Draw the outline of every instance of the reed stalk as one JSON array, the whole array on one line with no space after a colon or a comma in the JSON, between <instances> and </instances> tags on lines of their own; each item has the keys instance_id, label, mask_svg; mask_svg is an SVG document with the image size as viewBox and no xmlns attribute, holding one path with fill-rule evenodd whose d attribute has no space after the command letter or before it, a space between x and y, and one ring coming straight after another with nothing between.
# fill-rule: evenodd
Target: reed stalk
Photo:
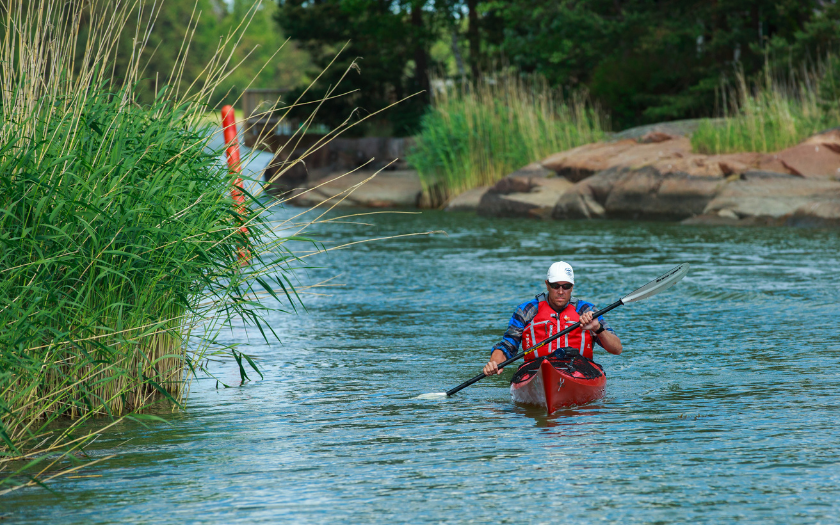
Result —
<instances>
[{"instance_id":1,"label":"reed stalk","mask_svg":"<svg viewBox=\"0 0 840 525\"><path fill-rule=\"evenodd\" d=\"M480 82L472 83L436 80L431 111L422 120L415 147L407 159L418 170L425 194L433 206L439 206L454 196L469 189L492 184L516 169L554 153L599 140L605 136L606 119L598 109L588 102L587 97L579 93L565 99L558 90L550 88L544 79L509 73L487 75Z\"/></svg>"},{"instance_id":2,"label":"reed stalk","mask_svg":"<svg viewBox=\"0 0 840 525\"><path fill-rule=\"evenodd\" d=\"M281 235L283 228L270 221L262 187L247 198L242 212L234 207L230 195L233 176L208 146L217 128L207 123L208 102L234 65L230 61L249 20L220 39L219 47L199 78L187 87L182 76L191 45L187 34L170 75L161 79L153 103L141 104L137 95L144 68L144 49L160 7L141 2L12 0L2 3L0 103L4 124L0 132L0 341L0 472L12 461L30 458L41 462L49 452L66 455L90 441L94 434L85 434L82 424L93 415L124 416L164 397L177 406L183 405L191 376L206 370L207 359L218 355L236 361L243 381L258 368L251 357L219 338L221 331L235 323L257 328L266 339L273 333L262 320L266 311L294 307L299 300L293 280L300 260L287 244L307 239L300 235L308 224L296 225L293 235ZM121 31L135 34L128 64L118 70L116 54ZM243 265L237 255L245 250L252 255L251 264ZM278 111L279 101L267 111Z\"/></svg>"},{"instance_id":3,"label":"reed stalk","mask_svg":"<svg viewBox=\"0 0 840 525\"><path fill-rule=\"evenodd\" d=\"M830 56L813 68L791 68L783 74L773 73L769 65L765 67L761 76L750 82L740 70L735 74L733 83L723 83L718 92L720 116L724 117L723 122L703 121L690 139L695 153L716 154L743 152L774 152L797 144L809 136L829 128L840 126L840 112L837 101L837 58Z\"/></svg>"}]
</instances>

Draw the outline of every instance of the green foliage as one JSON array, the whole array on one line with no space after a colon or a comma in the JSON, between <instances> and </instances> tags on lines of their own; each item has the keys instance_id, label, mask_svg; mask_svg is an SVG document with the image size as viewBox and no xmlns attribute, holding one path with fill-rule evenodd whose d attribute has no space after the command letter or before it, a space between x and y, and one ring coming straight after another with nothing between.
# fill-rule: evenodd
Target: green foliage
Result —
<instances>
[{"instance_id":1,"label":"green foliage","mask_svg":"<svg viewBox=\"0 0 840 525\"><path fill-rule=\"evenodd\" d=\"M749 84L742 73L737 75L735 88L725 87L721 90L722 97L729 102L723 123L703 122L691 137L693 148L696 152L712 154L754 151L761 152L774 152L794 145L811 135L840 124L840 112L834 99L825 100L825 95L833 96L835 87L833 70L837 67L835 57L829 57L821 71L774 79L768 68L761 82Z\"/></svg>"},{"instance_id":2,"label":"green foliage","mask_svg":"<svg viewBox=\"0 0 840 525\"><path fill-rule=\"evenodd\" d=\"M292 89L309 83L310 79L306 73L310 66L308 55L293 42L286 43L286 37L274 21L278 6L271 0L256 2L249 0L166 0L162 3L151 0L143 0L144 9L150 13L154 5L158 6L153 25L148 32L148 41L139 59L143 69L138 79L136 95L143 103L152 103L156 95L165 84L181 91L207 80L207 65L218 59L220 41L234 33L239 40L233 52L224 56L227 63L226 77L218 82L208 102L211 107L234 103L246 88L283 88ZM136 58L132 58L133 41L138 30L142 35L148 20L128 19L119 39L120 52L115 55L113 63L117 78L121 78ZM175 63L181 63L180 79L176 82L171 76ZM185 51L188 59L181 59Z\"/></svg>"},{"instance_id":3,"label":"green foliage","mask_svg":"<svg viewBox=\"0 0 840 525\"><path fill-rule=\"evenodd\" d=\"M784 62L792 58L798 62L825 52L840 43L837 27L840 11L836 3L813 0L722 0L714 2L703 0L668 2L594 0L572 1L525 1L485 2L486 10L495 14L504 21L505 35L500 47L508 59L521 69L544 74L552 85L587 86L591 94L612 116L615 125L621 127L668 119L709 116L714 107L714 94L722 75L732 74L740 68L749 79L761 73L766 56Z\"/></svg>"},{"instance_id":4,"label":"green foliage","mask_svg":"<svg viewBox=\"0 0 840 525\"><path fill-rule=\"evenodd\" d=\"M238 210L230 198L232 176L218 161L219 151L207 151L210 129L201 125L208 100L226 71L225 44L205 74L211 80L188 92L164 87L150 105L137 101L138 62L126 64L123 78L114 78L104 64L114 64L119 33L113 30L137 13L124 6L112 11L105 1L89 4L46 0L8 16L0 69L3 123L0 140L0 312L0 465L27 452L71 451L92 436L73 437L85 419L98 414L120 415L163 397L180 404L190 376L202 370L207 355L231 355L245 375L244 363L254 363L235 347L217 341L219 330L241 320L267 334L261 317L268 308L259 297L279 298L274 289L284 289L289 302L297 299L287 275L295 258L282 250L284 239L273 234L262 203L249 195ZM89 19L89 31L77 42L78 23ZM77 419L59 430L50 423L67 416ZM19 53L38 44L44 53ZM241 255L250 253L252 264L243 266ZM260 258L270 252L271 262Z\"/></svg>"},{"instance_id":5,"label":"green foliage","mask_svg":"<svg viewBox=\"0 0 840 525\"><path fill-rule=\"evenodd\" d=\"M840 113L840 58L836 55L830 55L826 60L824 64L824 68L817 91L819 104L821 110L827 113Z\"/></svg>"},{"instance_id":6,"label":"green foliage","mask_svg":"<svg viewBox=\"0 0 840 525\"><path fill-rule=\"evenodd\" d=\"M428 101L428 71L431 66L428 52L436 38L436 28L446 21L447 10L423 9L425 2L398 0L377 1L371 0L326 0L315 2L304 0L280 0L277 21L282 29L310 54L316 70L320 72L336 59L332 68L322 76L324 86L335 86L346 74L345 85L359 91L324 104L319 113L327 124L335 128L354 110L359 118L407 97L418 94L387 111L387 122L377 118L368 125L357 128L360 134L375 129L397 135L413 134ZM347 44L347 48L337 59L335 54ZM321 97L328 88L313 93Z\"/></svg>"},{"instance_id":7,"label":"green foliage","mask_svg":"<svg viewBox=\"0 0 840 525\"><path fill-rule=\"evenodd\" d=\"M364 92L334 103L339 112L326 107L330 113L343 116L349 108L372 111L426 86L424 69L444 72L452 78L479 80L479 72L506 63L521 71L545 76L550 85L574 90L585 88L610 116L615 127L625 127L662 120L710 116L714 112L715 94L722 76L730 76L741 70L749 80L757 79L767 59L776 66L790 62L805 63L836 49L840 41L840 3L817 0L702 0L652 2L648 0L387 0L323 1L279 0L281 9L278 20L283 30L310 52L319 69L326 65L341 46L350 41L349 53L340 60L340 70L328 78L332 84L357 56L366 74L362 79L352 76L353 85ZM421 114L423 105L407 104L390 113L390 123L401 133L411 133L411 122Z\"/></svg>"},{"instance_id":8,"label":"green foliage","mask_svg":"<svg viewBox=\"0 0 840 525\"><path fill-rule=\"evenodd\" d=\"M36 122L22 123L44 141L17 140L5 143L0 167L9 175L0 180L3 213L0 224L3 234L0 264L5 269L0 294L4 331L0 336L5 371L14 371L13 406L23 397L41 400L39 418L54 414L76 416L100 406L117 413L143 405L152 392L150 379L178 396L184 378L180 365L184 358L184 317L202 313L201 302L224 297L230 285L240 285L237 251L244 239L234 231L235 216L228 194L230 180L213 155L204 151L206 133L189 128L183 108L162 100L148 108L122 104L126 92L110 93L98 87L75 109L75 114L47 111L31 116ZM53 400L50 393L68 388ZM69 386L83 377L92 379Z\"/></svg>"},{"instance_id":9,"label":"green foliage","mask_svg":"<svg viewBox=\"0 0 840 525\"><path fill-rule=\"evenodd\" d=\"M271 0L265 0L260 4L255 4L250 0L234 0L225 4L226 12L220 23L223 33L235 31L237 26L245 20L249 21L248 26L242 33L242 38L232 55L232 63L238 65L229 77L223 80L210 103L214 105L218 103L231 103L236 100L246 88L294 89L309 85L315 75L310 76L311 62L308 53L299 48L297 42L289 41L275 21L278 14L278 6Z\"/></svg>"},{"instance_id":10,"label":"green foliage","mask_svg":"<svg viewBox=\"0 0 840 525\"><path fill-rule=\"evenodd\" d=\"M419 170L424 190L434 205L438 205L461 192L479 186L492 184L514 170L556 152L601 139L604 135L603 119L598 111L586 103L585 98L578 96L566 101L540 78L525 80L513 74L496 76L489 82L445 87L435 94L432 111L424 116L415 147L407 159Z\"/></svg>"}]
</instances>

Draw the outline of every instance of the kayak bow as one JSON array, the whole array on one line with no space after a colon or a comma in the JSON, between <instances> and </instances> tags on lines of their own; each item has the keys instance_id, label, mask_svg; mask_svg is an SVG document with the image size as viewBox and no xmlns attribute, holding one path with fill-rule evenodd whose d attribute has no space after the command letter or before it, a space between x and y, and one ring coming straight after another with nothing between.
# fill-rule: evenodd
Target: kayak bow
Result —
<instances>
[{"instance_id":1,"label":"kayak bow","mask_svg":"<svg viewBox=\"0 0 840 525\"><path fill-rule=\"evenodd\" d=\"M582 357L560 358L549 356L550 357L535 360L521 365L511 380L510 390L513 401L517 403L544 406L549 416L559 408L583 404L603 397L607 378L601 366Z\"/></svg>"}]
</instances>

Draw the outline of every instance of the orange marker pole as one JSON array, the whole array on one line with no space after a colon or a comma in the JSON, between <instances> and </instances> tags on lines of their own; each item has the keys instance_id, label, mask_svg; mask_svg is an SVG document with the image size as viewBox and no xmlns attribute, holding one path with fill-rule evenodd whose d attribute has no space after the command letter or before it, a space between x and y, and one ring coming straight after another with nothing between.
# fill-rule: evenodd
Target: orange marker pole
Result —
<instances>
[{"instance_id":1,"label":"orange marker pole","mask_svg":"<svg viewBox=\"0 0 840 525\"><path fill-rule=\"evenodd\" d=\"M224 139L227 146L226 149L227 160L231 173L241 174L241 165L240 156L235 119L234 108L229 105L224 105L221 110L224 135ZM243 180L238 175L234 182L231 190L231 194L235 203L238 213L244 217L247 213L244 205ZM239 254L239 258L243 265L247 264L250 259L250 254L246 248L240 248ZM248 231L246 227L242 226L240 230L244 236L247 236Z\"/></svg>"}]
</instances>

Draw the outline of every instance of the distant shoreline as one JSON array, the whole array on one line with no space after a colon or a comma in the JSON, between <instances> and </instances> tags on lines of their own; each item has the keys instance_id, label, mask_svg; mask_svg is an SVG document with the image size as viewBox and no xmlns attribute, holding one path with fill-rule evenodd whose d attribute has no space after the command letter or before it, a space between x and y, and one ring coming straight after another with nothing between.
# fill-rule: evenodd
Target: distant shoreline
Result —
<instances>
[{"instance_id":1,"label":"distant shoreline","mask_svg":"<svg viewBox=\"0 0 840 525\"><path fill-rule=\"evenodd\" d=\"M840 227L840 127L812 136L799 144L776 153L741 153L710 155L693 153L688 136L700 121L690 120L639 127L614 134L606 141L589 144L558 153L514 171L492 186L471 189L449 200L443 208L449 211L473 212L485 217L521 217L548 220L585 219L642 219L680 221L686 224ZM361 171L342 177L346 171L335 171L307 184L296 192L310 191L291 202L296 205L311 206L328 199L332 202L344 198L340 205L382 208L430 207L424 199L417 173L409 168L393 171Z\"/></svg>"}]
</instances>

